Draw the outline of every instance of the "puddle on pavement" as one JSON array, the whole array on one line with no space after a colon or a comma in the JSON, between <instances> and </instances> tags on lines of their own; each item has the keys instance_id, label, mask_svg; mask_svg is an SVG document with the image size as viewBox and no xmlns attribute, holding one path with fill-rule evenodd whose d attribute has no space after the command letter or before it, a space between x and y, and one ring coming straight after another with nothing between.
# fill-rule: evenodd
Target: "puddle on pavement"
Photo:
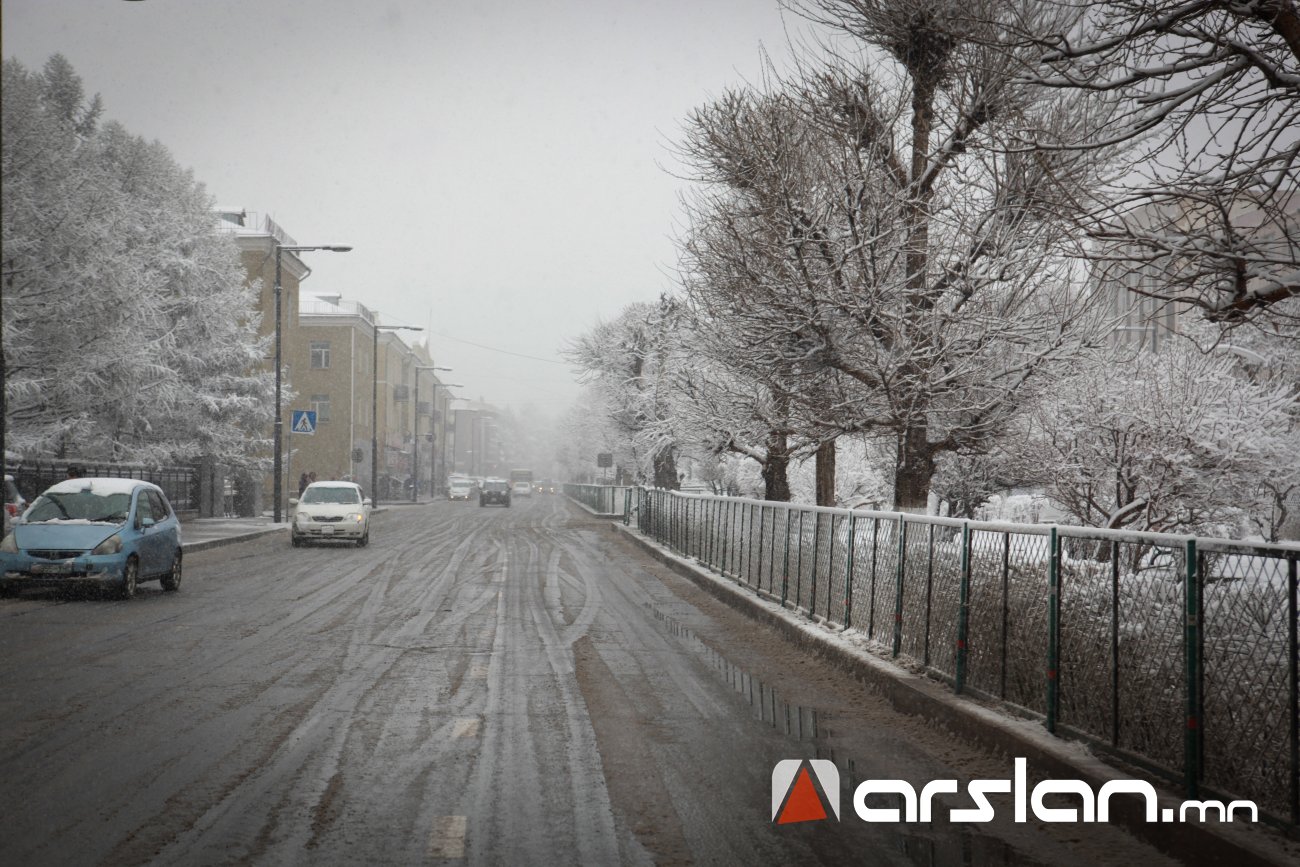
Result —
<instances>
[{"instance_id":1,"label":"puddle on pavement","mask_svg":"<svg viewBox=\"0 0 1300 867\"><path fill-rule=\"evenodd\" d=\"M748 703L754 719L768 725L792 740L806 744L803 751L807 758L831 760L841 772L841 813L853 814L852 793L860 782L854 758L836 750L829 741L836 736L830 725L833 718L831 711L795 704L785 700L766 682L719 652L688 627L652 603L644 602L644 608L672 634L705 659L721 681ZM919 833L891 831L881 824L874 827L895 839L900 853L916 865L957 864L972 867L994 864L1039 867L1046 863L1035 860L1000 838L977 833L965 826L932 823ZM880 796L871 798L870 807L902 806L901 801L892 803Z\"/></svg>"}]
</instances>

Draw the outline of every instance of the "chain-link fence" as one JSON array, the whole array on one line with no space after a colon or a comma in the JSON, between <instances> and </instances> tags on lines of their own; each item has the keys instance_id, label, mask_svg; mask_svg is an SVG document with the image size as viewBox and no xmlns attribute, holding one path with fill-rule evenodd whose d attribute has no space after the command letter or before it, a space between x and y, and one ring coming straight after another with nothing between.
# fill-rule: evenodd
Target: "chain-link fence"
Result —
<instances>
[{"instance_id":1,"label":"chain-link fence","mask_svg":"<svg viewBox=\"0 0 1300 867\"><path fill-rule=\"evenodd\" d=\"M1246 798L1274 820L1300 826L1300 684L1297 643L1297 566L1300 544L1248 544L1224 540L1070 527L988 523L894 513L862 512L636 488L628 496L631 519L642 533L736 582L768 595L810 618L856 630L882 652L914 660L961 692L997 700L1042 718L1049 731L1081 737L1183 785L1189 797Z\"/></svg>"}]
</instances>

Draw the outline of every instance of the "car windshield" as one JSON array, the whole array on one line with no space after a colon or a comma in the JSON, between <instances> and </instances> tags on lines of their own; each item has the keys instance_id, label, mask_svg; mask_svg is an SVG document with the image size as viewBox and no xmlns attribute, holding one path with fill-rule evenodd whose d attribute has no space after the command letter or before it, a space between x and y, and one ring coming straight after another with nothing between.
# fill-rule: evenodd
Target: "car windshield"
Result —
<instances>
[{"instance_id":1,"label":"car windshield","mask_svg":"<svg viewBox=\"0 0 1300 867\"><path fill-rule=\"evenodd\" d=\"M487 481L484 486L485 490L490 491L495 491L499 492L508 490L508 484L502 481Z\"/></svg>"},{"instance_id":2,"label":"car windshield","mask_svg":"<svg viewBox=\"0 0 1300 867\"><path fill-rule=\"evenodd\" d=\"M131 494L124 492L103 494L85 490L72 492L46 493L39 497L28 512L26 518L27 523L77 520L120 524L126 521L130 510Z\"/></svg>"},{"instance_id":3,"label":"car windshield","mask_svg":"<svg viewBox=\"0 0 1300 867\"><path fill-rule=\"evenodd\" d=\"M302 496L301 502L305 504L357 504L361 502L359 490L353 487L309 487Z\"/></svg>"}]
</instances>

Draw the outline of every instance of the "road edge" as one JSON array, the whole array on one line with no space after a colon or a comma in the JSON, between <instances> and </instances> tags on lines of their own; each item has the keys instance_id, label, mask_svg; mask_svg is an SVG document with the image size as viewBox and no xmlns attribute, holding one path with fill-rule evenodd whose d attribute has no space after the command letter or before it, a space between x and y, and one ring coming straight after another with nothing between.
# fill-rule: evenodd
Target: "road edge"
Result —
<instances>
[{"instance_id":1,"label":"road edge","mask_svg":"<svg viewBox=\"0 0 1300 867\"><path fill-rule=\"evenodd\" d=\"M956 696L936 681L910 672L851 644L836 630L795 616L793 610L749 588L727 580L654 542L620 520L611 524L612 529L712 595L751 618L771 626L795 644L848 673L890 702L894 709L941 725L969 742L1006 755L1027 758L1040 771L1053 777L1084 780L1096 791L1108 780L1132 778L1093 755L1084 744L1051 736L1036 722L1011 718L972 699ZM1112 802L1112 821L1169 856L1194 864L1267 865L1295 863L1279 837L1262 826L1225 827L1190 823L1152 824L1145 822L1137 799L1123 798ZM1177 809L1183 801L1154 780L1160 807Z\"/></svg>"},{"instance_id":2,"label":"road edge","mask_svg":"<svg viewBox=\"0 0 1300 867\"><path fill-rule=\"evenodd\" d=\"M284 525L229 536L188 543L182 541L181 549L183 553L194 553L228 545L240 543L277 533L286 532L290 526L286 522Z\"/></svg>"}]
</instances>

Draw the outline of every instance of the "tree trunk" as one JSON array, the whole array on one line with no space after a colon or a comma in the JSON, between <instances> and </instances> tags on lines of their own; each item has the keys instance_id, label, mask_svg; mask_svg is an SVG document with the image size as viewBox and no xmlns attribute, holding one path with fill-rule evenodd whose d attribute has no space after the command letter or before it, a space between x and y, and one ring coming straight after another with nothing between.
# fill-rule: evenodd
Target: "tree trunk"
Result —
<instances>
[{"instance_id":1,"label":"tree trunk","mask_svg":"<svg viewBox=\"0 0 1300 867\"><path fill-rule=\"evenodd\" d=\"M665 448L654 455L653 463L655 487L671 490L678 490L680 486L675 463L675 457L671 448Z\"/></svg>"},{"instance_id":2,"label":"tree trunk","mask_svg":"<svg viewBox=\"0 0 1300 867\"><path fill-rule=\"evenodd\" d=\"M820 444L817 450L815 460L816 504L820 506L836 506L835 488L836 470L836 440L833 439Z\"/></svg>"},{"instance_id":3,"label":"tree trunk","mask_svg":"<svg viewBox=\"0 0 1300 867\"><path fill-rule=\"evenodd\" d=\"M762 465L762 476L765 486L764 499L771 501L787 502L791 499L788 477L788 468L790 456L787 435L780 432L770 432L767 443L767 459Z\"/></svg>"},{"instance_id":4,"label":"tree trunk","mask_svg":"<svg viewBox=\"0 0 1300 867\"><path fill-rule=\"evenodd\" d=\"M894 503L896 510L924 515L928 508L931 481L935 470L933 449L927 441L927 430L925 424L911 426L906 433L899 436L896 462Z\"/></svg>"}]
</instances>

